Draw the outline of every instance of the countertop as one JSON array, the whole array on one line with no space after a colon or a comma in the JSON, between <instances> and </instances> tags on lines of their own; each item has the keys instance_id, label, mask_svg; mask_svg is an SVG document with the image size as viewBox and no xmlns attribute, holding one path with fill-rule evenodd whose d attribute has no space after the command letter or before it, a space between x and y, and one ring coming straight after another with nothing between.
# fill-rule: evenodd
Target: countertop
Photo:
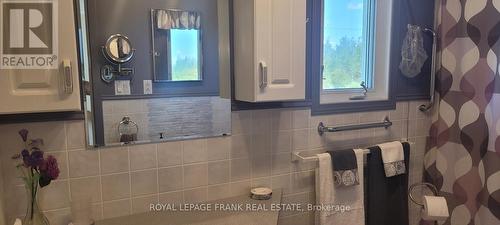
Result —
<instances>
[{"instance_id":1,"label":"countertop","mask_svg":"<svg viewBox=\"0 0 500 225\"><path fill-rule=\"evenodd\" d=\"M203 203L192 205L183 204L167 205L156 205L160 210L120 217L96 221L95 225L232 225L236 224L241 225L276 225L278 221L278 217L279 211L277 210L281 203L282 190L273 190L273 194L271 200L253 200L248 195L235 197ZM204 211L199 208L195 209L192 207L204 207ZM231 210L231 209L239 208L239 210Z\"/></svg>"}]
</instances>

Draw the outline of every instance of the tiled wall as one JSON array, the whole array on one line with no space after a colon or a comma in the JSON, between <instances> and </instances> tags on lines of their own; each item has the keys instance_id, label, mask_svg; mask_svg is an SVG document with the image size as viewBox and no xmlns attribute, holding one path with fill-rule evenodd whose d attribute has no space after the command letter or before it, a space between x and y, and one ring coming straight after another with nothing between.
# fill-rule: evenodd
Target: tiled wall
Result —
<instances>
[{"instance_id":1,"label":"tiled wall","mask_svg":"<svg viewBox=\"0 0 500 225\"><path fill-rule=\"evenodd\" d=\"M46 145L44 150L58 157L62 173L60 178L42 191L41 203L53 225L67 224L70 219L70 201L85 195L92 196L94 215L96 219L113 217L146 211L150 202L197 202L237 195L247 194L250 187L265 186L284 189L284 203L314 202L314 163L301 164L291 162L291 152L299 150L311 153L328 149L338 149L369 145L385 141L402 139L408 135L415 144L411 156L411 183L421 180L425 140L431 120L416 109L422 102L400 102L395 111L345 114L311 117L309 109L287 109L232 112L232 136L226 137L134 146L90 151L84 149L84 133L83 122L56 122L4 125L0 125L0 150L5 191L6 214L9 222L16 216L22 216L25 210L25 193L10 159L11 155L20 150L21 143L16 132L23 127L29 129L34 136L45 139ZM316 126L320 121L333 125L379 122L388 114L394 124L388 131L383 128L327 134L320 138L316 131ZM297 214L293 212L288 212L281 215L280 224L313 224L312 213ZM411 225L416 225L418 209L413 207Z\"/></svg>"}]
</instances>

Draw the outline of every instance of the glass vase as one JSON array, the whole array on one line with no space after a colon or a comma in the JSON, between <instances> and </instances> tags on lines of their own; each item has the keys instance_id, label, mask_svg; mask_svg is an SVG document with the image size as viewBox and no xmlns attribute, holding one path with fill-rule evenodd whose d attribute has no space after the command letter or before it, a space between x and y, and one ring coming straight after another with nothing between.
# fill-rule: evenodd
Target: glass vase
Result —
<instances>
[{"instance_id":1,"label":"glass vase","mask_svg":"<svg viewBox=\"0 0 500 225\"><path fill-rule=\"evenodd\" d=\"M49 221L48 220L39 206L38 201L38 190L39 188L38 183L33 182L33 183L26 185L27 201L27 207L26 214L23 220L22 224L25 225L50 225Z\"/></svg>"}]
</instances>

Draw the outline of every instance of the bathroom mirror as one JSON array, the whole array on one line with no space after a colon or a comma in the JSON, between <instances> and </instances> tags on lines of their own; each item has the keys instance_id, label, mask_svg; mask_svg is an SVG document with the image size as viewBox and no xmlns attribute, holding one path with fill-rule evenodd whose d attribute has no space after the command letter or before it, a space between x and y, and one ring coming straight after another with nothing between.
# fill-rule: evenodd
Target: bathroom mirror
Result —
<instances>
[{"instance_id":1,"label":"bathroom mirror","mask_svg":"<svg viewBox=\"0 0 500 225\"><path fill-rule=\"evenodd\" d=\"M82 65L87 65L82 73L86 77L92 78L84 81L85 91L86 130L89 148L140 144L231 135L230 59L229 24L229 0L156 0L134 1L112 0L79 0L80 14L79 22ZM133 77L115 73L111 75L102 72L111 71L121 64L125 67L133 69ZM155 69L159 65L171 73L156 74ZM183 62L188 66L178 69ZM101 69L112 66L109 70Z\"/></svg>"},{"instance_id":2,"label":"bathroom mirror","mask_svg":"<svg viewBox=\"0 0 500 225\"><path fill-rule=\"evenodd\" d=\"M132 58L135 50L133 49L128 37L120 34L115 34L110 36L106 42L105 46L103 48L104 54L109 61L115 64L121 64L129 62Z\"/></svg>"}]
</instances>

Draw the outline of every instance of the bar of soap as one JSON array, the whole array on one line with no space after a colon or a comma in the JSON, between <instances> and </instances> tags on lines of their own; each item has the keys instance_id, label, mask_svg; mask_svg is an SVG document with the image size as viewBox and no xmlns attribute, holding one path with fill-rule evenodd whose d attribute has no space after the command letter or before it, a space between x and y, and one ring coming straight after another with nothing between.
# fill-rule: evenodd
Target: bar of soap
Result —
<instances>
[{"instance_id":1,"label":"bar of soap","mask_svg":"<svg viewBox=\"0 0 500 225\"><path fill-rule=\"evenodd\" d=\"M272 189L263 187L259 187L261 188L257 188L251 189L251 198L257 200L266 200L271 199L272 195Z\"/></svg>"}]
</instances>

